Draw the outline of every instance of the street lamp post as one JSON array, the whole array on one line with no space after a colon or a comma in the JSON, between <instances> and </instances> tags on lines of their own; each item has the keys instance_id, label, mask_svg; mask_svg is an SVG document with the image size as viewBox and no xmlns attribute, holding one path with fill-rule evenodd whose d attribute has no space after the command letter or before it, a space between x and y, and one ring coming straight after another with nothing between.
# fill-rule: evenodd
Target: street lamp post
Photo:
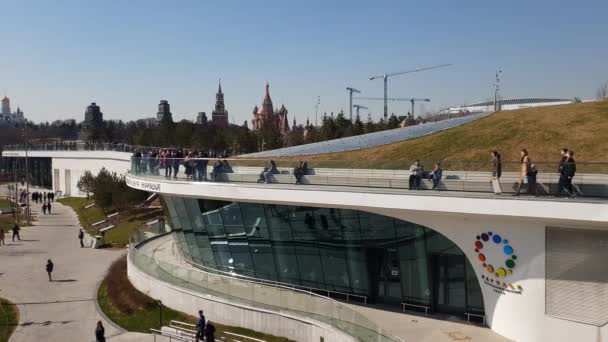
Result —
<instances>
[{"instance_id":1,"label":"street lamp post","mask_svg":"<svg viewBox=\"0 0 608 342\"><path fill-rule=\"evenodd\" d=\"M31 227L31 214L30 205L29 182L29 169L28 154L29 144L27 134L27 120L25 120L24 125L24 130L25 152L25 172L26 194L26 215L27 225Z\"/></svg>"}]
</instances>

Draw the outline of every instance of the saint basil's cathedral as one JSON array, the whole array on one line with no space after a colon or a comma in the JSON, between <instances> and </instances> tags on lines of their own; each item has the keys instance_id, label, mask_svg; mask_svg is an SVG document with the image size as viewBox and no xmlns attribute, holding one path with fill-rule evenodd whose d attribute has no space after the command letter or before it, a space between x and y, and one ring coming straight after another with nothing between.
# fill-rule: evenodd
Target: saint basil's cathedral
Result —
<instances>
[{"instance_id":1,"label":"saint basil's cathedral","mask_svg":"<svg viewBox=\"0 0 608 342\"><path fill-rule=\"evenodd\" d=\"M255 106L252 112L253 116L252 125L253 130L259 130L271 127L277 128L282 136L286 136L290 131L289 123L287 117L288 111L283 104L277 111L274 110L272 101L269 92L269 85L267 82L265 96L261 107Z\"/></svg>"}]
</instances>

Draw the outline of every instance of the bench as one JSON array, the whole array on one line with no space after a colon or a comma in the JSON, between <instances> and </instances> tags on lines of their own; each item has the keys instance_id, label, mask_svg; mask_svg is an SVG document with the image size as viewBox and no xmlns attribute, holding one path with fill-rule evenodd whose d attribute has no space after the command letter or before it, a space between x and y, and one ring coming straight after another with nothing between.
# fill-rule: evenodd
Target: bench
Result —
<instances>
[{"instance_id":1,"label":"bench","mask_svg":"<svg viewBox=\"0 0 608 342\"><path fill-rule=\"evenodd\" d=\"M485 326L485 315L476 314L472 313L465 313L465 314L467 317L467 322L470 323L470 318L471 316L481 318L482 320L482 325Z\"/></svg>"},{"instance_id":2,"label":"bench","mask_svg":"<svg viewBox=\"0 0 608 342\"><path fill-rule=\"evenodd\" d=\"M412 304L403 302L404 303L401 303L403 311L404 313L406 310L406 306L415 307L415 308L424 309L425 313L425 316L429 317L428 316L428 312L430 309L430 307L425 306L416 304Z\"/></svg>"}]
</instances>

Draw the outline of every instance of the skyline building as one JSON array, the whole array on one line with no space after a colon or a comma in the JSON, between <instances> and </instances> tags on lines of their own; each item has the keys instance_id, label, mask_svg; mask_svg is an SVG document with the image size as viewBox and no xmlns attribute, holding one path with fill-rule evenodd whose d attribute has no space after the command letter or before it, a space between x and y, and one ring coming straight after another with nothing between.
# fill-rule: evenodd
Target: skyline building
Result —
<instances>
[{"instance_id":1,"label":"skyline building","mask_svg":"<svg viewBox=\"0 0 608 342\"><path fill-rule=\"evenodd\" d=\"M212 112L212 124L217 127L224 128L228 127L229 123L228 118L228 112L225 108L224 95L221 86L221 82L219 82L218 89L216 96L216 101L215 108Z\"/></svg>"},{"instance_id":2,"label":"skyline building","mask_svg":"<svg viewBox=\"0 0 608 342\"><path fill-rule=\"evenodd\" d=\"M158 109L156 121L159 122L164 122L162 121L167 120L170 122L174 121L172 120L172 114L170 110L170 105L167 100L161 100L158 106Z\"/></svg>"},{"instance_id":3,"label":"skyline building","mask_svg":"<svg viewBox=\"0 0 608 342\"><path fill-rule=\"evenodd\" d=\"M24 114L22 110L18 107L15 112L11 112L10 101L9 97L4 96L1 101L0 121L0 125L5 125L13 123L20 123L24 122Z\"/></svg>"},{"instance_id":4,"label":"skyline building","mask_svg":"<svg viewBox=\"0 0 608 342\"><path fill-rule=\"evenodd\" d=\"M103 121L103 114L101 111L99 106L94 102L93 102L88 106L86 107L85 116L83 125L86 127L98 127Z\"/></svg>"},{"instance_id":5,"label":"skyline building","mask_svg":"<svg viewBox=\"0 0 608 342\"><path fill-rule=\"evenodd\" d=\"M274 111L273 103L269 91L269 84L267 81L265 96L261 107L255 106L252 112L253 116L252 123L252 130L260 130L263 128L268 128L273 127L278 129L280 133L284 136L289 133L290 129L287 115L288 111L283 104L278 111Z\"/></svg>"}]
</instances>

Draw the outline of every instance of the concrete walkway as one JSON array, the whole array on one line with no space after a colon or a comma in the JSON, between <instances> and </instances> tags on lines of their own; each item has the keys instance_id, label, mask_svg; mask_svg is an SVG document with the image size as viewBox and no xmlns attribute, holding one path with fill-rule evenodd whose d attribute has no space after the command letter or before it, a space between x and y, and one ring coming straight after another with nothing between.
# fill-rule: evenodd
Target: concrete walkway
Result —
<instances>
[{"instance_id":1,"label":"concrete walkway","mask_svg":"<svg viewBox=\"0 0 608 342\"><path fill-rule=\"evenodd\" d=\"M0 296L17 304L20 312L19 324L11 338L11 342L95 341L94 330L99 319L103 322L107 337L116 336L116 340L125 341L154 341L151 335L124 333L105 320L96 309L96 292L98 284L103 278L111 263L124 254L125 250L98 250L87 248L80 248L77 236L80 227L76 214L68 207L53 201L52 208L52 215L42 215L41 204L32 204L32 211L36 220L33 227L23 227L21 231L21 241L11 242L11 234L6 234L7 246L0 246ZM47 258L54 262L53 282L49 282L45 269Z\"/></svg>"}]
</instances>

